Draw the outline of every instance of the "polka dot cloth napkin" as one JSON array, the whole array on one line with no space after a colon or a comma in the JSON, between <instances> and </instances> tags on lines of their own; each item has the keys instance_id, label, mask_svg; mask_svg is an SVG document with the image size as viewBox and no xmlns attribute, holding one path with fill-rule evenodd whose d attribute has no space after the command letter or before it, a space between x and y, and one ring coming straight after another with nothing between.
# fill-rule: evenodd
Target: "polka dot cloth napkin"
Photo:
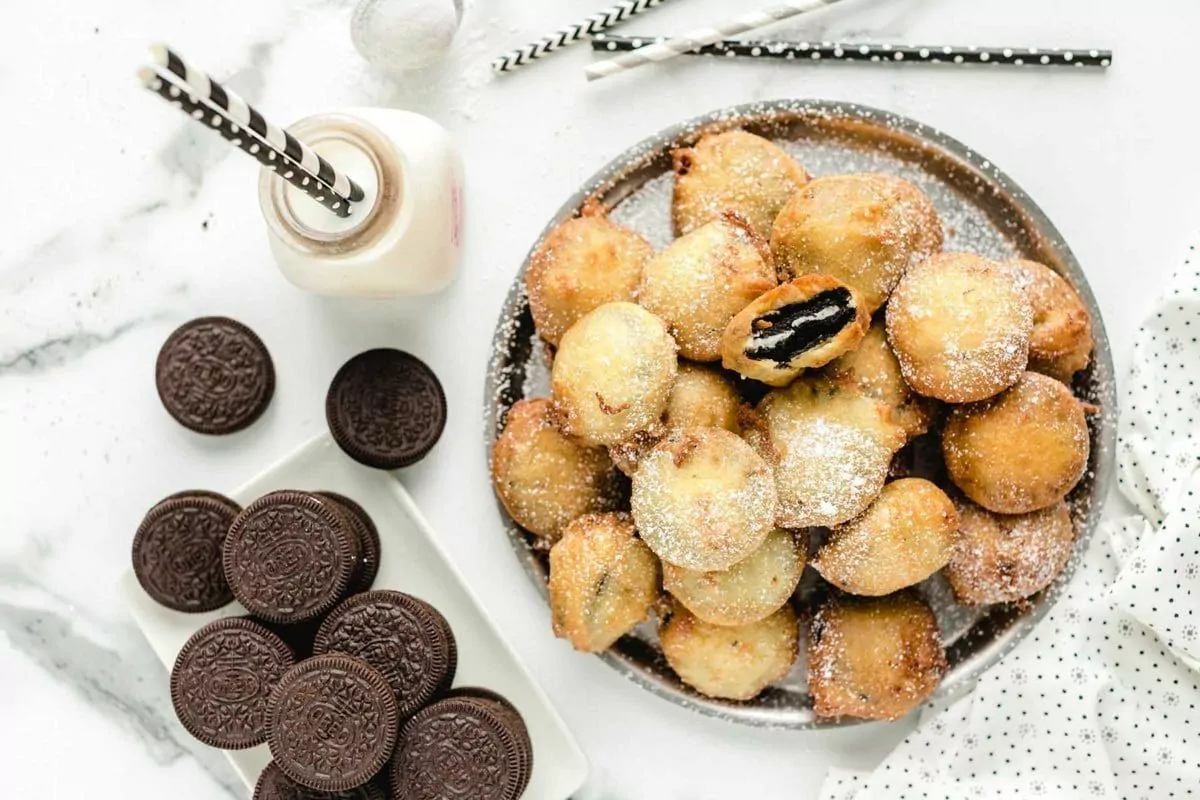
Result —
<instances>
[{"instance_id":1,"label":"polka dot cloth napkin","mask_svg":"<svg viewBox=\"0 0 1200 800\"><path fill-rule=\"evenodd\" d=\"M1117 468L1120 491L1136 506L1139 515L1110 522L1100 528L1070 585L1046 619L1001 663L983 675L971 695L925 709L917 730L872 773L832 769L822 788L822 800L914 800L918 798L1101 798L1151 800L1200 797L1200 261L1194 248L1183 269L1175 275L1157 309L1139 331L1122 406Z\"/></svg>"}]
</instances>

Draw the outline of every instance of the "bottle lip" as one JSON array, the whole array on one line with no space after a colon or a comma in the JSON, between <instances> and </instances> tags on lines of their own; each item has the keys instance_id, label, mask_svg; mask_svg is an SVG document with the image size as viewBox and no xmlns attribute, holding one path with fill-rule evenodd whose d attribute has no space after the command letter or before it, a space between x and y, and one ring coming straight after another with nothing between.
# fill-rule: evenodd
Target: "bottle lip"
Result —
<instances>
[{"instance_id":1,"label":"bottle lip","mask_svg":"<svg viewBox=\"0 0 1200 800\"><path fill-rule=\"evenodd\" d=\"M356 116L337 112L318 114L303 118L287 128L290 132L310 146L331 139L340 139L362 150L368 157L375 171L378 187L374 204L358 223L344 230L331 232L316 229L304 223L293 211L287 190L289 183L271 170L263 169L260 174L259 191L260 207L268 227L280 240L301 253L324 257L334 257L360 251L378 242L395 221L400 210L403 187L400 160L390 140L373 125Z\"/></svg>"}]
</instances>

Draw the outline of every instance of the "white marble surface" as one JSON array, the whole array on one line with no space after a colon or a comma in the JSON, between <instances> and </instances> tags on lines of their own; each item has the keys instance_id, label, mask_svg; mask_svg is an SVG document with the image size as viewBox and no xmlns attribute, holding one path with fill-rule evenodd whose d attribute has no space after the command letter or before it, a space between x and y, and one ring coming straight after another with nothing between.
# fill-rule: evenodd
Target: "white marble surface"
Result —
<instances>
[{"instance_id":1,"label":"white marble surface","mask_svg":"<svg viewBox=\"0 0 1200 800\"><path fill-rule=\"evenodd\" d=\"M448 434L427 460L401 475L447 547L575 731L594 764L586 798L809 797L829 764L871 765L905 732L904 725L815 733L762 732L701 718L657 700L550 636L546 609L513 559L498 524L482 453L482 382L494 321L515 270L543 223L582 180L623 148L673 122L723 105L786 96L834 97L887 108L933 124L984 153L1028 190L1065 234L1096 289L1122 373L1133 328L1196 226L1200 161L1194 157L1197 112L1186 96L1196 78L1192 39L1200 8L1180 2L1130 4L1116 0L855 0L777 30L797 37L1115 48L1117 65L1107 74L678 60L588 86L580 73L589 53L580 46L503 80L491 80L487 58L597 8L603 0L479 0L471 1L453 54L445 64L399 83L371 72L349 45L349 0L109 0L6 3L0 28L0 139L6 156L0 201L0 687L5 795L38 797L213 798L243 795L219 755L192 743L172 718L163 671L123 610L113 586L144 507L171 490L196 486L230 490L322 428L324 386L341 361L368 346L399 345L424 357L442 377L451 403ZM304 295L283 282L270 261L254 194L257 167L138 88L132 74L151 40L166 40L283 121L336 106L375 104L413 109L441 120L459 139L468 169L465 261L459 283L432 300L394 304L333 302ZM247 432L219 440L199 439L176 426L157 404L151 372L156 349L175 324L209 312L237 316L261 333L275 356L280 388L267 415ZM625 32L671 33L757 3L677 0L626 25Z\"/></svg>"}]
</instances>

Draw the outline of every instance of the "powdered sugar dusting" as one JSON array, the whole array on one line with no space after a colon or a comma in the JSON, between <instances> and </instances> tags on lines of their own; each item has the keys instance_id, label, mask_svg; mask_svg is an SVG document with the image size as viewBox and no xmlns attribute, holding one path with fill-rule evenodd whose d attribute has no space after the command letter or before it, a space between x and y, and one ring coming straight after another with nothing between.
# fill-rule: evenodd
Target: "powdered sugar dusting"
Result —
<instances>
[{"instance_id":1,"label":"powdered sugar dusting","mask_svg":"<svg viewBox=\"0 0 1200 800\"><path fill-rule=\"evenodd\" d=\"M1095 304L1067 247L1039 210L988 161L946 137L919 124L884 113L843 104L805 101L785 101L751 105L716 113L630 149L594 178L563 208L556 222L578 211L586 198L597 198L610 208L610 219L635 231L660 250L672 241L670 149L691 144L701 130L742 124L776 142L815 176L851 172L880 172L908 179L928 195L944 224L945 250L974 252L995 261L1018 257L1032 258L1069 275L1096 323L1094 363L1074 378L1075 395L1101 408L1089 418L1093 457L1082 481L1069 498L1070 512L1080 535L1075 552L1082 549L1100 512L1090 498L1103 495L1111 476L1115 408L1110 356ZM834 723L815 721L807 694L804 659L784 678L750 702L731 704L705 698L681 685L662 659L653 623L645 623L601 656L627 678L687 708L756 726L801 728ZM958 605L940 573L921 584L919 590L936 612L951 668L940 694L973 677L1012 648L1053 601L1072 568L1069 564L1058 579L1027 606L1005 605L974 609ZM545 357L533 331L520 290L514 290L504 311L488 383L488 444L493 440L495 420L516 397L549 393ZM518 528L509 528L518 555L539 587L544 587L545 567ZM814 580L808 569L793 602L807 607Z\"/></svg>"}]
</instances>

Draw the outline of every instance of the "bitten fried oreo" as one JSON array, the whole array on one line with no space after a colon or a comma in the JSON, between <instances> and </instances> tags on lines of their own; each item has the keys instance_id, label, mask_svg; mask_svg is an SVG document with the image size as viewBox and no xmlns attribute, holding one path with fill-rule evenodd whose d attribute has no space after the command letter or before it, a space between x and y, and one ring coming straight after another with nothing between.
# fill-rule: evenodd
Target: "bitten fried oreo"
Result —
<instances>
[{"instance_id":1,"label":"bitten fried oreo","mask_svg":"<svg viewBox=\"0 0 1200 800\"><path fill-rule=\"evenodd\" d=\"M233 750L253 747L266 741L268 700L272 689L294 662L294 656L281 639L260 625L243 618L227 618L210 623L199 630L186 642L177 657L170 678L171 699L177 716L186 730L200 741L210 746Z\"/></svg>"},{"instance_id":2,"label":"bitten fried oreo","mask_svg":"<svg viewBox=\"0 0 1200 800\"><path fill-rule=\"evenodd\" d=\"M251 800L385 800L387 795L381 784L375 781L341 792L326 792L310 789L299 784L288 777L272 761L260 774Z\"/></svg>"},{"instance_id":3,"label":"bitten fried oreo","mask_svg":"<svg viewBox=\"0 0 1200 800\"><path fill-rule=\"evenodd\" d=\"M359 557L357 543L343 515L331 502L304 492L282 491L268 494L248 506L233 522L223 548L224 571L235 596L252 615L274 622L291 624L314 618L334 606L348 590Z\"/></svg>"},{"instance_id":4,"label":"bitten fried oreo","mask_svg":"<svg viewBox=\"0 0 1200 800\"><path fill-rule=\"evenodd\" d=\"M156 384L159 396L169 414L188 429L205 434L229 434L249 426L266 410L275 390L275 372L269 352L256 334L243 324L225 317L204 317L186 323L171 334L160 350L156 364Z\"/></svg>"},{"instance_id":5,"label":"bitten fried oreo","mask_svg":"<svg viewBox=\"0 0 1200 800\"><path fill-rule=\"evenodd\" d=\"M174 610L185 612L202 612L214 610L227 604L234 598L222 568L222 545L238 511L237 505L227 499L191 494L170 497L156 505L149 511L136 532L132 548L133 571L143 589L158 603Z\"/></svg>"},{"instance_id":6,"label":"bitten fried oreo","mask_svg":"<svg viewBox=\"0 0 1200 800\"><path fill-rule=\"evenodd\" d=\"M314 645L315 654L342 653L359 659L378 670L395 693L400 717L406 718L450 687L457 667L457 650L454 636L446 619L429 604L399 591L378 590L352 596L331 612L322 625Z\"/></svg>"},{"instance_id":7,"label":"bitten fried oreo","mask_svg":"<svg viewBox=\"0 0 1200 800\"><path fill-rule=\"evenodd\" d=\"M380 469L393 469L409 466L422 459L438 441L445 427L447 412L446 400L440 382L430 368L415 356L398 350L382 348L364 352L347 361L335 375L326 398L326 416L333 438L348 455L363 464Z\"/></svg>"},{"instance_id":8,"label":"bitten fried oreo","mask_svg":"<svg viewBox=\"0 0 1200 800\"><path fill-rule=\"evenodd\" d=\"M341 494L328 491L319 491L317 495L333 502L342 511L358 541L360 557L350 588L351 594L368 591L371 587L378 573L382 546L377 528L371 517L359 503Z\"/></svg>"},{"instance_id":9,"label":"bitten fried oreo","mask_svg":"<svg viewBox=\"0 0 1200 800\"><path fill-rule=\"evenodd\" d=\"M471 696L459 696L438 701L417 713L402 730L390 771L392 800L439 800L468 796L475 800L517 800L527 783L532 755L524 727L513 715L504 713L490 703Z\"/></svg>"},{"instance_id":10,"label":"bitten fried oreo","mask_svg":"<svg viewBox=\"0 0 1200 800\"><path fill-rule=\"evenodd\" d=\"M268 708L269 730L268 742L274 762L288 777L307 787L324 791L343 791L366 783L382 769L391 755L396 741L398 718L395 696L381 673L357 659L342 655L320 655L302 662L286 672L271 693Z\"/></svg>"},{"instance_id":11,"label":"bitten fried oreo","mask_svg":"<svg viewBox=\"0 0 1200 800\"><path fill-rule=\"evenodd\" d=\"M834 278L823 275L804 275L762 294L746 306L730 320L721 337L720 348L722 365L748 378L758 380L772 386L785 386L805 369L822 366L859 345L870 326L870 315L858 291Z\"/></svg>"}]
</instances>

